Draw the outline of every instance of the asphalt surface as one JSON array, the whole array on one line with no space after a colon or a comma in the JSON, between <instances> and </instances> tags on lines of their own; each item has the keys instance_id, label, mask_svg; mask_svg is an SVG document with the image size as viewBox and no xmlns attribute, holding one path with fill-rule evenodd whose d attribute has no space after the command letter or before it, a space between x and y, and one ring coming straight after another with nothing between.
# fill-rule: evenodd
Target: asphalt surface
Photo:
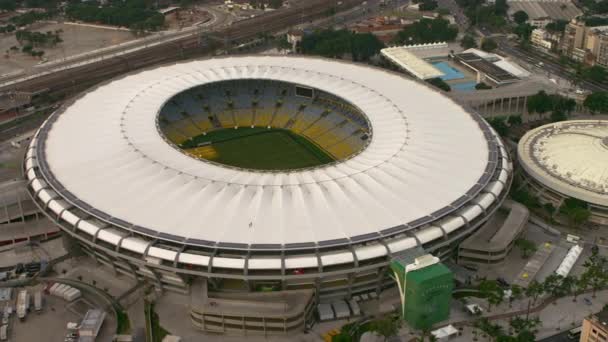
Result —
<instances>
[{"instance_id":1,"label":"asphalt surface","mask_svg":"<svg viewBox=\"0 0 608 342\"><path fill-rule=\"evenodd\" d=\"M573 76L571 72L565 67L557 63L550 59L544 54L533 49L527 50L522 49L517 46L513 45L504 37L496 37L495 40L498 44L498 49L504 53L515 57L537 66L550 75L555 75L563 79L572 80ZM584 80L578 84L581 88L593 91L608 91L608 85L598 83ZM543 66L538 66L538 62L542 62Z\"/></svg>"},{"instance_id":2,"label":"asphalt surface","mask_svg":"<svg viewBox=\"0 0 608 342\"><path fill-rule=\"evenodd\" d=\"M568 331L566 331L556 335L537 341L540 342L569 342L578 341L578 338L573 340L568 338Z\"/></svg>"}]
</instances>

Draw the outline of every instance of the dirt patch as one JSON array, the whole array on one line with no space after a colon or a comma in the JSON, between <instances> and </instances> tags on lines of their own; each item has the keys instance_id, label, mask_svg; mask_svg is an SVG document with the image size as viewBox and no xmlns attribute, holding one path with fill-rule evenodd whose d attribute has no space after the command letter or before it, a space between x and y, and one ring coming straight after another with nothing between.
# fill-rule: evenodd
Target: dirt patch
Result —
<instances>
[{"instance_id":1,"label":"dirt patch","mask_svg":"<svg viewBox=\"0 0 608 342\"><path fill-rule=\"evenodd\" d=\"M129 31L83 25L60 23L35 23L27 30L41 32L62 30L60 37L64 41L52 47L35 48L46 52L43 57L51 61L121 43L127 41L135 39L135 36ZM2 53L0 65L0 75L9 74L23 70L29 70L35 67L42 59L30 56L19 51L10 51L11 47L15 46L21 49L15 37L15 32L8 34L0 34L0 52Z\"/></svg>"}]
</instances>

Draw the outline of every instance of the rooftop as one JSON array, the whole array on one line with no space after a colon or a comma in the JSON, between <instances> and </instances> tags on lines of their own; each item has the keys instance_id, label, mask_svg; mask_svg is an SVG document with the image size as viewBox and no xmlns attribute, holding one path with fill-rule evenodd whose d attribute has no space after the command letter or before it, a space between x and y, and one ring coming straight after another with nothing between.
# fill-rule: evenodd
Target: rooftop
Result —
<instances>
[{"instance_id":1,"label":"rooftop","mask_svg":"<svg viewBox=\"0 0 608 342\"><path fill-rule=\"evenodd\" d=\"M574 120L545 125L530 131L520 139L518 150L518 156L522 165L527 172L538 181L548 187L568 196L601 206L608 206L608 121L592 120Z\"/></svg>"},{"instance_id":2,"label":"rooftop","mask_svg":"<svg viewBox=\"0 0 608 342\"><path fill-rule=\"evenodd\" d=\"M484 74L493 80L497 83L503 83L515 81L517 80L517 77L508 72L497 65L483 58L483 57L473 53L462 53L460 54L456 54L455 56L457 60L475 70Z\"/></svg>"},{"instance_id":3,"label":"rooftop","mask_svg":"<svg viewBox=\"0 0 608 342\"><path fill-rule=\"evenodd\" d=\"M395 47L382 49L381 54L403 69L420 79L425 80L439 77L445 75L430 63L417 56L414 52L410 51L407 47Z\"/></svg>"},{"instance_id":4,"label":"rooftop","mask_svg":"<svg viewBox=\"0 0 608 342\"><path fill-rule=\"evenodd\" d=\"M276 246L345 244L360 236L376 236L387 228L389 234L434 221L460 208L491 182L492 158L496 159L494 136L480 118L437 91L394 73L344 62L298 57L251 56L189 61L134 73L99 86L57 111L38 134L37 162L54 189L71 203L101 219L163 239L220 243L238 248L259 244ZM366 114L373 130L373 138L365 150L346 161L306 171L267 173L228 168L204 162L181 153L163 139L156 126L156 114L163 104L176 94L192 87L216 81L245 78L270 79L310 86L343 98ZM150 248L151 255L159 249Z\"/></svg>"},{"instance_id":5,"label":"rooftop","mask_svg":"<svg viewBox=\"0 0 608 342\"><path fill-rule=\"evenodd\" d=\"M531 20L541 19L564 20L568 21L582 14L581 10L576 7L570 0L556 1L551 1L525 0L523 1L508 1L509 10L508 10L511 15L519 10L526 12Z\"/></svg>"}]
</instances>

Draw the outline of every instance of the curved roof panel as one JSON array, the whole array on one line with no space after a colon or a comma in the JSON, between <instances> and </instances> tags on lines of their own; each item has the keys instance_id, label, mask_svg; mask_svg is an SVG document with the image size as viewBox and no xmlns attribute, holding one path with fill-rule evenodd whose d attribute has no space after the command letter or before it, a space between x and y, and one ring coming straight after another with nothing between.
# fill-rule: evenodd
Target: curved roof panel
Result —
<instances>
[{"instance_id":1,"label":"curved roof panel","mask_svg":"<svg viewBox=\"0 0 608 342\"><path fill-rule=\"evenodd\" d=\"M237 245L268 245L327 244L352 238L421 225L459 208L490 182L489 165L496 156L492 134L478 116L468 112L445 96L421 84L382 70L342 62L298 57L254 56L201 60L161 67L129 75L102 85L84 95L55 116L41 136L43 156L39 159L46 179L67 200L95 216L151 235ZM368 117L374 134L367 148L352 158L342 162L312 169L289 172L262 172L224 167L190 157L180 152L163 139L156 126L156 117L163 104L176 94L200 84L231 79L269 79L310 86L339 96L356 106Z\"/></svg>"}]
</instances>

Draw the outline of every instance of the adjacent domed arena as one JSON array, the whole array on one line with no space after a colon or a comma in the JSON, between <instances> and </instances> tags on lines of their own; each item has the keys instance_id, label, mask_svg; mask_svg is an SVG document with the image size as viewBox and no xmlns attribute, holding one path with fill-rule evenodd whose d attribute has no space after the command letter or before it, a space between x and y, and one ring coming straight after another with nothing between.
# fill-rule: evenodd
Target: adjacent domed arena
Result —
<instances>
[{"instance_id":1,"label":"adjacent domed arena","mask_svg":"<svg viewBox=\"0 0 608 342\"><path fill-rule=\"evenodd\" d=\"M198 60L139 71L100 85L60 108L41 126L27 153L25 166L32 197L66 233L78 240L87 254L125 274L151 278L161 288L187 292L189 277L204 277L213 291L248 291L264 286L282 290L315 289L315 295L337 297L380 290L393 284L385 269L392 256L418 246L441 257L488 218L504 199L511 181L511 162L502 143L486 122L435 90L391 72L350 63L315 58L254 56Z\"/></svg>"},{"instance_id":2,"label":"adjacent domed arena","mask_svg":"<svg viewBox=\"0 0 608 342\"><path fill-rule=\"evenodd\" d=\"M520 139L518 150L518 159L524 171L525 180L528 185L539 197L543 203L550 203L559 208L565 198L574 198L586 203L591 213L589 222L608 227L608 121L594 120L574 120L549 124L530 131Z\"/></svg>"}]
</instances>

